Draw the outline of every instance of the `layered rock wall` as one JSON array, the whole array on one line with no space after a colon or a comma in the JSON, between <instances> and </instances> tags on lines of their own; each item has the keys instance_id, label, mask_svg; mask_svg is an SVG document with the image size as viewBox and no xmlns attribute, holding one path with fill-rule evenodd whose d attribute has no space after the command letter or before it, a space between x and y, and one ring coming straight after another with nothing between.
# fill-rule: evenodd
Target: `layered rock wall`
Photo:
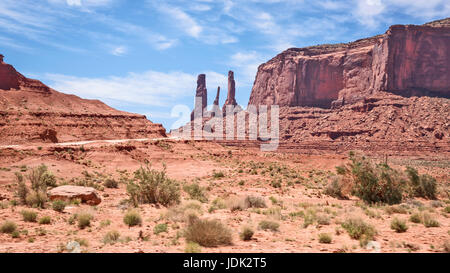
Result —
<instances>
[{"instance_id":1,"label":"layered rock wall","mask_svg":"<svg viewBox=\"0 0 450 273\"><path fill-rule=\"evenodd\" d=\"M429 24L421 26L409 25L394 25L385 34L347 44L325 45L299 49L293 48L285 51L259 67L248 105L311 106L325 108L336 107L361 101L375 93L383 91L403 96L433 96L450 98L450 36L450 26L446 23L450 19L445 19L439 24Z\"/></svg>"}]
</instances>

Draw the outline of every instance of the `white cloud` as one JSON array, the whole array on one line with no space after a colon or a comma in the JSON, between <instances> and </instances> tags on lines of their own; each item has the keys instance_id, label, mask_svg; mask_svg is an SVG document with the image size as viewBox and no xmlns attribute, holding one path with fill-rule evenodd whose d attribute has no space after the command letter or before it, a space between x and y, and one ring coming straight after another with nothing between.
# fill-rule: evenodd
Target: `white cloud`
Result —
<instances>
[{"instance_id":1,"label":"white cloud","mask_svg":"<svg viewBox=\"0 0 450 273\"><path fill-rule=\"evenodd\" d=\"M117 46L119 47L114 47L110 52L112 55L117 56L121 56L127 53L128 49L124 46Z\"/></svg>"},{"instance_id":2,"label":"white cloud","mask_svg":"<svg viewBox=\"0 0 450 273\"><path fill-rule=\"evenodd\" d=\"M81 0L68 0L66 1L69 6L81 6Z\"/></svg>"},{"instance_id":3,"label":"white cloud","mask_svg":"<svg viewBox=\"0 0 450 273\"><path fill-rule=\"evenodd\" d=\"M186 34L195 38L198 38L203 30L202 26L199 25L196 20L181 9L180 8L166 5L159 5L159 10L173 18L175 21L175 25L182 29Z\"/></svg>"},{"instance_id":4,"label":"white cloud","mask_svg":"<svg viewBox=\"0 0 450 273\"><path fill-rule=\"evenodd\" d=\"M380 0L357 0L356 7L354 14L358 21L362 24L373 28L378 26L378 21L377 16L382 14L385 10L385 4Z\"/></svg>"},{"instance_id":5,"label":"white cloud","mask_svg":"<svg viewBox=\"0 0 450 273\"><path fill-rule=\"evenodd\" d=\"M264 62L266 58L260 54L254 51L249 52L239 52L234 54L230 57L230 61L229 65L237 71L236 75L239 75L241 77L242 81L241 85L246 86L251 86L255 78L258 66Z\"/></svg>"}]
</instances>

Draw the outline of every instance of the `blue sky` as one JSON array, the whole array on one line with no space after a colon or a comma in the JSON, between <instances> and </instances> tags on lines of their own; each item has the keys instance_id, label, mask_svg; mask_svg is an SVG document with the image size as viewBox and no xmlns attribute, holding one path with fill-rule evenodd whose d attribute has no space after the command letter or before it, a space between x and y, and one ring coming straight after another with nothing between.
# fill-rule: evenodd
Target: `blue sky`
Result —
<instances>
[{"instance_id":1,"label":"blue sky","mask_svg":"<svg viewBox=\"0 0 450 273\"><path fill-rule=\"evenodd\" d=\"M226 97L227 73L230 69L235 71L238 103L246 107L258 65L268 60L289 47L301 47L325 43L347 42L385 32L390 24L419 24L450 16L450 2L446 0L335 0L316 1L300 0L171 0L163 1L141 0L0 0L0 53L5 55L5 60L27 76L39 79L57 90L87 98L99 99L120 110L146 114L151 121L162 123L169 130L178 118L170 115L175 104L193 107L196 78L199 73L206 73L209 104L213 102L217 86L221 86L221 105Z\"/></svg>"}]
</instances>

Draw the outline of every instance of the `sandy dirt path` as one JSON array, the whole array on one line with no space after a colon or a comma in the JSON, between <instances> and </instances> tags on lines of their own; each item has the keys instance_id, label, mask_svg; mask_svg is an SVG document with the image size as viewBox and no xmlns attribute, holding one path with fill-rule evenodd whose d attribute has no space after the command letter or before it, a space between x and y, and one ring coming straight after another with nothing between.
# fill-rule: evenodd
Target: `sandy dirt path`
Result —
<instances>
[{"instance_id":1,"label":"sandy dirt path","mask_svg":"<svg viewBox=\"0 0 450 273\"><path fill-rule=\"evenodd\" d=\"M52 144L45 143L39 144L33 143L29 144L11 145L0 145L0 149L17 148L21 149L22 148L30 148L40 146L50 147L67 146L78 146L92 144L113 144L130 142L135 141L142 142L146 141L169 140L181 140L181 138L177 137L164 137L162 138L152 138L132 139L128 139L106 140L95 140L81 141L73 142L51 143Z\"/></svg>"}]
</instances>

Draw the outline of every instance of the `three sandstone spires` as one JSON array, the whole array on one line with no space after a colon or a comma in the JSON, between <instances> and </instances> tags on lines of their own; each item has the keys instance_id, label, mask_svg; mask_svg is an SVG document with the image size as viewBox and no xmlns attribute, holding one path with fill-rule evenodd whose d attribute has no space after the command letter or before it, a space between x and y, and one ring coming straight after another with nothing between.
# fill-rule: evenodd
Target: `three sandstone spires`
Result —
<instances>
[{"instance_id":1,"label":"three sandstone spires","mask_svg":"<svg viewBox=\"0 0 450 273\"><path fill-rule=\"evenodd\" d=\"M234 72L229 70L228 75L228 91L227 98L221 110L219 104L220 86L218 87L216 96L213 104L211 113L213 115L217 113L222 113L225 115L227 110L227 106L237 106L237 102L235 98L235 87ZM206 78L206 74L199 74L198 76L197 83L196 96L194 109L191 115L191 121L194 120L194 113L202 113L206 111L207 105L207 97Z\"/></svg>"}]
</instances>

